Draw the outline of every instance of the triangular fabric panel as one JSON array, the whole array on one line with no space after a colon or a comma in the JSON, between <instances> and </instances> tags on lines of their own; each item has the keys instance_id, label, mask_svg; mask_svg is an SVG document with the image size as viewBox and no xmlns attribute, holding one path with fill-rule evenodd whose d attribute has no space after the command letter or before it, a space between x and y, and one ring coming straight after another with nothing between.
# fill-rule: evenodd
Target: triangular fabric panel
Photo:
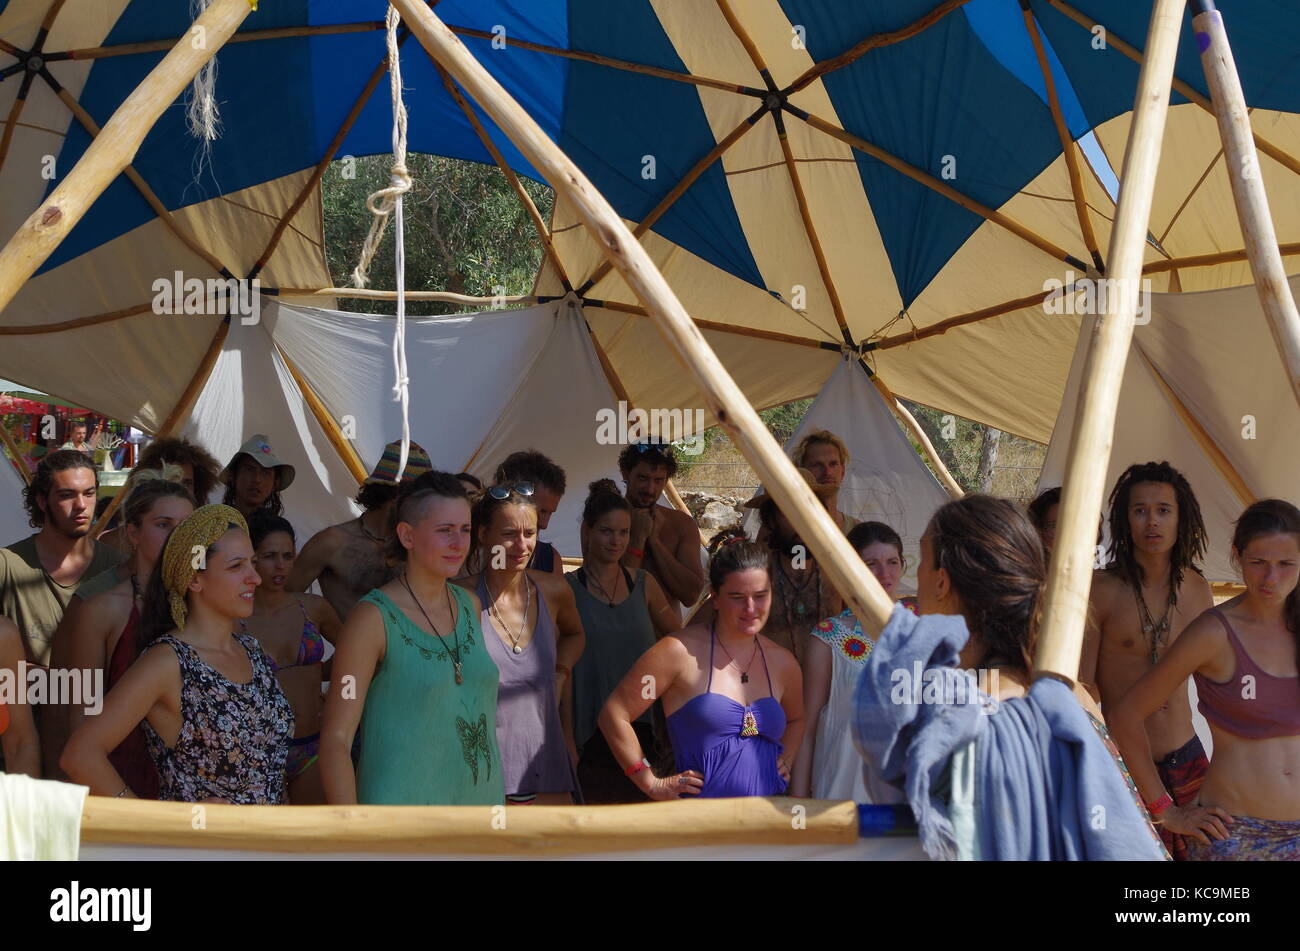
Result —
<instances>
[{"instance_id":1,"label":"triangular fabric panel","mask_svg":"<svg viewBox=\"0 0 1300 951\"><path fill-rule=\"evenodd\" d=\"M881 521L893 527L903 540L906 568L899 593L912 593L915 589L920 539L933 512L948 500L947 494L901 431L884 399L858 363L842 359L784 448L789 454L810 431L826 429L841 437L849 449L850 459L839 497L838 508L857 521Z\"/></svg>"}]
</instances>

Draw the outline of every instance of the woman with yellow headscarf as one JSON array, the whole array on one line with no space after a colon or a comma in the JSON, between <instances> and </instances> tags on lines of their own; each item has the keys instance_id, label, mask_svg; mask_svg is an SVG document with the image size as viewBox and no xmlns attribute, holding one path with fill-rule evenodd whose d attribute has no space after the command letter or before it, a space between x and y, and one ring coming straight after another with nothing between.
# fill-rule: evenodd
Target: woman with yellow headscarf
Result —
<instances>
[{"instance_id":1,"label":"woman with yellow headscarf","mask_svg":"<svg viewBox=\"0 0 1300 951\"><path fill-rule=\"evenodd\" d=\"M237 622L253 613L253 591L260 582L245 521L237 511L221 504L198 508L172 531L149 583L141 626L143 641L151 644L111 691L100 716L88 717L69 741L60 764L74 781L87 784L96 795L131 797L132 792L107 755L140 723L161 779L161 800L247 804L277 804L285 801L285 767L294 713L280 688L267 658L253 637L232 632Z\"/></svg>"}]
</instances>

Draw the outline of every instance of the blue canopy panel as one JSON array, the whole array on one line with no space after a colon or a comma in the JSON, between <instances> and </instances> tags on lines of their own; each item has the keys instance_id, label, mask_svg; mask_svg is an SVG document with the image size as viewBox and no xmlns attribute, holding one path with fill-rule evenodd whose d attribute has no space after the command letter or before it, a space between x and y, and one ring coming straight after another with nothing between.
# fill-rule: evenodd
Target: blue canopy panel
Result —
<instances>
[{"instance_id":1,"label":"blue canopy panel","mask_svg":"<svg viewBox=\"0 0 1300 951\"><path fill-rule=\"evenodd\" d=\"M197 142L187 133L183 103L171 105L145 140L133 163L166 207L173 210L307 169L317 163L386 51L383 31L229 43L219 54L216 94L221 110L222 134L212 145L209 166L196 173ZM552 137L566 149L624 217L639 221L716 142L692 87L514 47L494 48L490 40L464 36L467 46ZM685 72L648 3L610 13L598 0L517 4L502 0L444 0L438 12L448 24L491 31L500 24L507 36L566 49L573 23L575 47ZM654 228L671 241L747 281L763 286L719 166L698 179ZM491 158L416 40L403 43L403 78L409 115L408 149L488 163ZM121 178L114 182L41 269L49 270L154 218L153 212L130 183ZM240 32L296 25L382 20L387 4L378 0L354 0L348 4L281 0L263 5L245 21ZM101 126L164 55L160 53L105 58L95 62L80 100ZM104 45L183 36L190 24L183 5L140 0L127 7ZM374 93L340 147L338 155L386 154L391 149L391 108L386 79ZM541 177L482 112L478 114L512 169L540 181ZM89 136L74 123L60 153L59 168L70 169L89 146ZM656 178L641 178L644 155L655 156Z\"/></svg>"},{"instance_id":2,"label":"blue canopy panel","mask_svg":"<svg viewBox=\"0 0 1300 951\"><path fill-rule=\"evenodd\" d=\"M1295 54L1294 31L1282 25L1295 21L1295 0L1234 0L1222 13L1247 102L1252 107L1281 111L1300 112L1300 58ZM1079 94L1089 125L1095 127L1132 109L1140 66L1108 44L1102 50L1094 47L1094 35L1043 0L1032 0L1033 10ZM1074 0L1073 6L1140 51L1144 48L1150 15L1150 5L1108 0ZM1204 95L1209 96L1189 11L1181 35L1174 75ZM1184 104L1187 100L1176 92L1171 95L1171 103Z\"/></svg>"},{"instance_id":3,"label":"blue canopy panel","mask_svg":"<svg viewBox=\"0 0 1300 951\"><path fill-rule=\"evenodd\" d=\"M953 157L955 176L947 182L969 197L996 210L1045 169L1062 151L1051 115L1039 96L995 58L964 16L950 14L921 33L902 42L871 51L851 64L825 76L823 82L844 128L942 181L946 156ZM857 150L855 160L881 234L904 306L915 300L946 263L983 222L983 218ZM833 11L815 0L780 0L791 23L805 25L809 52L817 62L839 54L869 35L900 28L933 9L932 0L836 6Z\"/></svg>"}]
</instances>

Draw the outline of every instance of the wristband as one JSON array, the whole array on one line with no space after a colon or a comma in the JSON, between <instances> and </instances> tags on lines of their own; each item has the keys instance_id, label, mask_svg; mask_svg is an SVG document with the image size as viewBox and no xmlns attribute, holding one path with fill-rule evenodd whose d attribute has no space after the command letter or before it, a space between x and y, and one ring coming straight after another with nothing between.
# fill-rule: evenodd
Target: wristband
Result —
<instances>
[{"instance_id":1,"label":"wristband","mask_svg":"<svg viewBox=\"0 0 1300 951\"><path fill-rule=\"evenodd\" d=\"M650 763L643 757L640 761L636 763L624 770L625 775L630 777L639 772L650 768Z\"/></svg>"},{"instance_id":2,"label":"wristband","mask_svg":"<svg viewBox=\"0 0 1300 951\"><path fill-rule=\"evenodd\" d=\"M129 789L129 784L124 784L123 788L116 794L114 798L125 798L126 794Z\"/></svg>"},{"instance_id":3,"label":"wristband","mask_svg":"<svg viewBox=\"0 0 1300 951\"><path fill-rule=\"evenodd\" d=\"M629 554L639 559L644 557L644 549L639 549L633 548L629 546L626 551Z\"/></svg>"},{"instance_id":4,"label":"wristband","mask_svg":"<svg viewBox=\"0 0 1300 951\"><path fill-rule=\"evenodd\" d=\"M1153 802L1145 804L1148 811L1153 818L1158 818L1168 808L1174 804L1169 792L1165 792L1163 795Z\"/></svg>"},{"instance_id":5,"label":"wristband","mask_svg":"<svg viewBox=\"0 0 1300 951\"><path fill-rule=\"evenodd\" d=\"M566 665L557 663L555 666L555 672L558 674L562 674L567 677L570 676L572 672L570 667Z\"/></svg>"}]
</instances>

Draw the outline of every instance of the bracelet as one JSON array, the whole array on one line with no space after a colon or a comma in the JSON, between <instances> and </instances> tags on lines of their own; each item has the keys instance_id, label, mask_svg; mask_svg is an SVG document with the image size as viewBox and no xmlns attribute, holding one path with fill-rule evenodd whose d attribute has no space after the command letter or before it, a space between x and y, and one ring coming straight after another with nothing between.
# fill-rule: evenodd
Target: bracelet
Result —
<instances>
[{"instance_id":1,"label":"bracelet","mask_svg":"<svg viewBox=\"0 0 1300 951\"><path fill-rule=\"evenodd\" d=\"M626 551L629 554L639 559L644 558L644 550L633 548L629 546Z\"/></svg>"},{"instance_id":2,"label":"bracelet","mask_svg":"<svg viewBox=\"0 0 1300 951\"><path fill-rule=\"evenodd\" d=\"M639 772L650 768L650 763L644 756L640 761L636 763L624 770L625 775L630 777Z\"/></svg>"},{"instance_id":3,"label":"bracelet","mask_svg":"<svg viewBox=\"0 0 1300 951\"><path fill-rule=\"evenodd\" d=\"M558 674L562 674L567 677L571 675L572 671L570 667L566 665L557 663L555 666L555 672Z\"/></svg>"},{"instance_id":4,"label":"bracelet","mask_svg":"<svg viewBox=\"0 0 1300 951\"><path fill-rule=\"evenodd\" d=\"M124 784L123 788L116 794L114 798L124 798L129 789L129 784Z\"/></svg>"},{"instance_id":5,"label":"bracelet","mask_svg":"<svg viewBox=\"0 0 1300 951\"><path fill-rule=\"evenodd\" d=\"M1174 804L1169 792L1165 792L1163 795L1153 802L1145 804L1148 811L1153 818L1158 818L1168 808Z\"/></svg>"}]
</instances>

